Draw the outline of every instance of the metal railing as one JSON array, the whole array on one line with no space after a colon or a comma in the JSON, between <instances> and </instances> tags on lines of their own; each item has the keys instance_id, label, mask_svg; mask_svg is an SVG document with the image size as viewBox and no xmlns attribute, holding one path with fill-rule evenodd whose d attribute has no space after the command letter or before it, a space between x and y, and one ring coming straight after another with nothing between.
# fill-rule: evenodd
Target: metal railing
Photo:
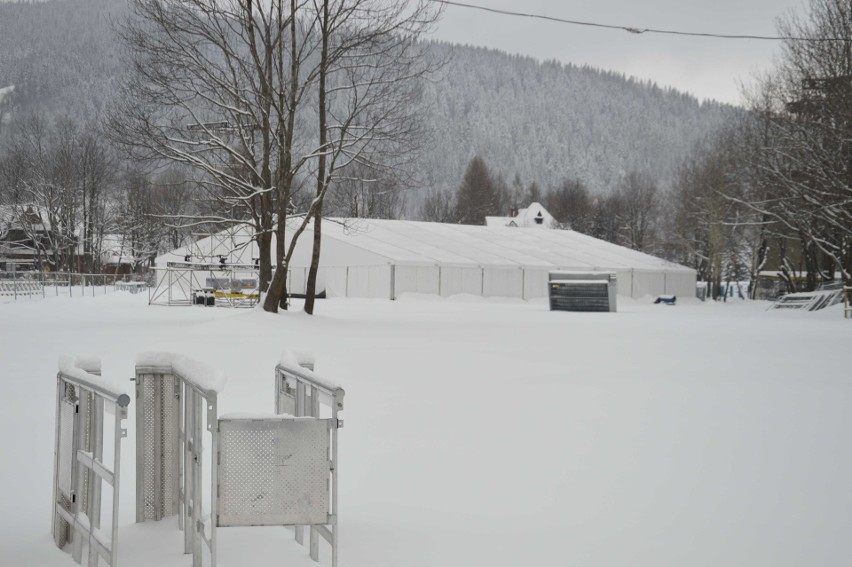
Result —
<instances>
[{"instance_id":1,"label":"metal railing","mask_svg":"<svg viewBox=\"0 0 852 567\"><path fill-rule=\"evenodd\" d=\"M275 369L275 413L292 415L297 418L310 417L320 420L325 406L329 414L330 450L329 459L330 463L328 484L331 493L327 521L310 525L310 538L309 543L310 557L315 561L319 561L319 536L325 539L331 547L332 559L332 566L336 567L338 555L338 429L344 424L337 416L343 409L345 391L339 386L323 379L314 373L314 359L307 354L285 351ZM296 524L294 528L296 541L300 544L304 544L304 526Z\"/></svg>"},{"instance_id":2,"label":"metal railing","mask_svg":"<svg viewBox=\"0 0 852 567\"><path fill-rule=\"evenodd\" d=\"M0 297L10 299L17 301L24 298L31 299L39 297L44 299L45 292L42 282L21 280L0 280Z\"/></svg>"},{"instance_id":3,"label":"metal railing","mask_svg":"<svg viewBox=\"0 0 852 567\"><path fill-rule=\"evenodd\" d=\"M218 434L217 421L217 391L207 387L175 367L185 358L174 355L153 355L137 360L135 381L136 385L137 411L136 415L137 455L136 521L158 520L177 514L179 527L184 533L184 552L193 556L192 567L201 567L205 547L209 555L211 567L216 566L216 528L217 500L215 493L209 495L205 512L205 492L203 488L205 442L203 437L206 431L211 435L210 446L206 448L210 458L208 467L212 486L216 486ZM159 356L161 362L152 363Z\"/></svg>"},{"instance_id":4,"label":"metal railing","mask_svg":"<svg viewBox=\"0 0 852 567\"><path fill-rule=\"evenodd\" d=\"M117 565L121 441L128 433L121 423L126 419L130 397L117 386L100 377L101 365L98 359L69 358L62 359L57 379L55 448L53 488L53 521L52 530L55 543L60 549L70 542L72 546L71 554L76 563L81 564L84 540L88 546L88 566L98 566L98 557L102 558L112 567ZM110 532L107 536L101 529L102 495L103 482L112 487ZM112 466L105 463L104 444L105 433L112 428ZM106 422L105 413L112 413L114 417L112 427Z\"/></svg>"},{"instance_id":5,"label":"metal railing","mask_svg":"<svg viewBox=\"0 0 852 567\"><path fill-rule=\"evenodd\" d=\"M27 299L50 296L61 296L76 297L105 295L121 289L135 292L138 287L148 288L153 278L153 273L139 274L126 274L122 275L61 272L0 272L0 299L12 300Z\"/></svg>"},{"instance_id":6,"label":"metal railing","mask_svg":"<svg viewBox=\"0 0 852 567\"><path fill-rule=\"evenodd\" d=\"M310 526L310 557L318 562L320 537L331 545L332 567L336 567L338 552L338 428L342 426L337 413L343 409L344 390L314 374L312 358L287 352L275 368L275 416L240 414L219 417L217 401L225 380L219 373L181 356L164 353L147 353L137 358L136 372L137 422L137 523L178 514L180 529L184 530L184 552L193 556L192 567L208 564L215 567L217 559L217 528L267 525L294 526L297 541L304 544L304 526ZM209 476L209 491L203 486ZM209 453L209 465L203 459Z\"/></svg>"}]
</instances>

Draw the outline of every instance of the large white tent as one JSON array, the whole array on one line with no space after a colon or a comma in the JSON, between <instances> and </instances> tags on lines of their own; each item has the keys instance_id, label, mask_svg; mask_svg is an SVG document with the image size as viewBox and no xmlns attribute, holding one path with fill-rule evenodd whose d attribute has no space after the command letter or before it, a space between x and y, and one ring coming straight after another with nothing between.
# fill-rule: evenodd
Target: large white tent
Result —
<instances>
[{"instance_id":1,"label":"large white tent","mask_svg":"<svg viewBox=\"0 0 852 567\"><path fill-rule=\"evenodd\" d=\"M358 297L394 299L407 292L445 296L464 294L530 299L547 296L547 273L557 270L613 272L617 274L619 295L636 298L664 294L694 297L696 277L695 270L569 230L534 230L519 228L477 226L395 220L351 219L326 219L323 223L322 253L318 278L318 291L325 290L329 297ZM167 262L182 261L189 255L194 263L200 260L214 263L224 256L229 263L246 265L259 255L247 229L225 232L201 239L193 246L176 250L157 259L158 268L165 267ZM292 293L304 293L313 233L309 228L301 237L290 266L288 290Z\"/></svg>"}]
</instances>

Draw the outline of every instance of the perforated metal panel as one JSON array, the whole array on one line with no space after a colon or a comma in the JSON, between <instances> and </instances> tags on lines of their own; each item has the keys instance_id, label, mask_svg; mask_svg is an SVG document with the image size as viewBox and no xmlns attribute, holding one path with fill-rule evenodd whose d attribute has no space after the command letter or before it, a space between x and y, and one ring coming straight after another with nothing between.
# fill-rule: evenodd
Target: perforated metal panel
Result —
<instances>
[{"instance_id":1,"label":"perforated metal panel","mask_svg":"<svg viewBox=\"0 0 852 567\"><path fill-rule=\"evenodd\" d=\"M324 524L329 522L329 435L331 420L323 419L219 419L218 513L217 526Z\"/></svg>"},{"instance_id":2,"label":"perforated metal panel","mask_svg":"<svg viewBox=\"0 0 852 567\"><path fill-rule=\"evenodd\" d=\"M92 404L93 396L89 392L82 391L79 396L80 405L78 407L79 417L79 426L82 427L82 437L81 444L78 448L86 452L91 452L92 430ZM89 510L89 484L91 480L91 475L87 468L78 469L78 473L81 477L81 488L79 496L80 504L82 510Z\"/></svg>"},{"instance_id":3,"label":"perforated metal panel","mask_svg":"<svg viewBox=\"0 0 852 567\"><path fill-rule=\"evenodd\" d=\"M60 549L65 547L70 540L70 525L57 513L54 525L54 540L56 544ZM68 512L71 512L71 501L60 494L57 500L58 505Z\"/></svg>"},{"instance_id":4,"label":"perforated metal panel","mask_svg":"<svg viewBox=\"0 0 852 567\"><path fill-rule=\"evenodd\" d=\"M180 452L179 445L179 414L182 410L178 383L173 375L145 374L137 377L140 394L139 407L142 413L141 431L136 432L142 439L142 463L137 465L142 474L140 501L136 504L142 508L141 520L158 520L178 513L179 465Z\"/></svg>"},{"instance_id":5,"label":"perforated metal panel","mask_svg":"<svg viewBox=\"0 0 852 567\"><path fill-rule=\"evenodd\" d=\"M162 417L160 435L160 442L162 450L162 469L160 475L162 486L162 497L163 515L168 516L177 514L179 509L178 495L179 485L179 460L180 456L179 443L179 414L182 410L180 396L179 384L174 376L164 376L161 381L162 395Z\"/></svg>"},{"instance_id":6,"label":"perforated metal panel","mask_svg":"<svg viewBox=\"0 0 852 567\"><path fill-rule=\"evenodd\" d=\"M156 396L156 385L151 375L140 376L141 399L136 410L141 411L143 416L142 436L143 440L143 463L141 467L143 474L142 485L143 507L143 519L148 520L156 520L162 517L158 501L157 462L158 444L154 442L156 436L156 424L158 411Z\"/></svg>"},{"instance_id":7,"label":"perforated metal panel","mask_svg":"<svg viewBox=\"0 0 852 567\"><path fill-rule=\"evenodd\" d=\"M72 459L74 424L74 420L76 404L66 399L60 404L60 430L58 463L57 486L63 496L70 499L72 491Z\"/></svg>"}]
</instances>

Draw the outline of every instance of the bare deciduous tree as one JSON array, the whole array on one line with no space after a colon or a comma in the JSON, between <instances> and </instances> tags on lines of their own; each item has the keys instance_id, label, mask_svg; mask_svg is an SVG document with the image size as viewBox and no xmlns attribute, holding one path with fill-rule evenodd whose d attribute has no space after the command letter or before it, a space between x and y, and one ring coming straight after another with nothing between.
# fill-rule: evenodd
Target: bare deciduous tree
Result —
<instances>
[{"instance_id":1,"label":"bare deciduous tree","mask_svg":"<svg viewBox=\"0 0 852 567\"><path fill-rule=\"evenodd\" d=\"M254 230L260 251L260 285L268 293L262 305L269 312L286 305L286 272L297 241L312 219L319 239L323 199L338 170L356 161L389 165L368 150L381 142L385 151L411 127L407 112L412 81L425 71L417 56L417 37L431 24L438 9L427 0L274 0L270 2L195 0L132 0L134 16L121 29L132 58L133 71L122 102L113 109L109 130L137 157L182 164L196 171L195 181L204 189L211 204L206 215L185 217L186 224L246 224ZM317 190L304 211L293 211L293 189L312 178ZM273 236L277 246L274 260L271 254Z\"/></svg>"},{"instance_id":2,"label":"bare deciduous tree","mask_svg":"<svg viewBox=\"0 0 852 567\"><path fill-rule=\"evenodd\" d=\"M803 41L785 41L783 54L775 70L762 80L750 95L750 106L760 121L750 144L753 151L749 154L752 184L756 190L735 200L783 227L786 232L801 240L801 249L811 288L821 279L832 279L834 270L839 270L847 280L852 276L852 49L852 12L846 0L811 0L809 13L805 17L789 16L781 21L779 29L782 35L804 38Z\"/></svg>"}]
</instances>

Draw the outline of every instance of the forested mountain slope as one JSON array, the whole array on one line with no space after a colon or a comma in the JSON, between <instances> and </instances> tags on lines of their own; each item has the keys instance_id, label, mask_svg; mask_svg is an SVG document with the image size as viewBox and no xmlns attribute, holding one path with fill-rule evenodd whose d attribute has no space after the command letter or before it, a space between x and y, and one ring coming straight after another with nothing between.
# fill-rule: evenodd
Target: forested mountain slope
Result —
<instances>
[{"instance_id":1,"label":"forested mountain slope","mask_svg":"<svg viewBox=\"0 0 852 567\"><path fill-rule=\"evenodd\" d=\"M112 31L111 22L124 14L124 0L68 0L41 2L0 2L0 89L14 84L13 112L21 113L30 110L40 110L55 114L65 114L86 120L96 117L103 109L113 90L112 86L121 71L117 42Z\"/></svg>"},{"instance_id":2,"label":"forested mountain slope","mask_svg":"<svg viewBox=\"0 0 852 567\"><path fill-rule=\"evenodd\" d=\"M526 184L534 180L547 189L568 177L582 179L592 191L607 190L629 171L649 171L664 186L695 141L721 125L733 108L713 103L703 104L689 95L597 69L536 60L486 49L432 42L431 55L448 63L423 88L419 114L429 127L414 166L427 187L455 189L471 157L479 153L494 171L511 180L517 173ZM0 88L15 85L15 90L0 103L0 128L6 130L15 117L32 110L58 115L65 114L84 120L96 119L102 113L121 72L120 49L112 31L112 22L124 14L125 0L65 0L30 3L0 3Z\"/></svg>"},{"instance_id":3,"label":"forested mountain slope","mask_svg":"<svg viewBox=\"0 0 852 567\"><path fill-rule=\"evenodd\" d=\"M456 184L473 154L481 154L493 169L501 170L510 179L518 172L523 180L535 180L549 187L567 177L581 178L593 190L609 189L622 175L634 170L652 173L661 181L667 181L695 141L721 125L735 109L716 103L701 103L692 96L604 71L553 62L538 62L532 59L479 48L434 44L433 51L438 56L451 55L442 80L428 85L424 98L433 108L430 114L434 138L421 163L431 185Z\"/></svg>"}]
</instances>

